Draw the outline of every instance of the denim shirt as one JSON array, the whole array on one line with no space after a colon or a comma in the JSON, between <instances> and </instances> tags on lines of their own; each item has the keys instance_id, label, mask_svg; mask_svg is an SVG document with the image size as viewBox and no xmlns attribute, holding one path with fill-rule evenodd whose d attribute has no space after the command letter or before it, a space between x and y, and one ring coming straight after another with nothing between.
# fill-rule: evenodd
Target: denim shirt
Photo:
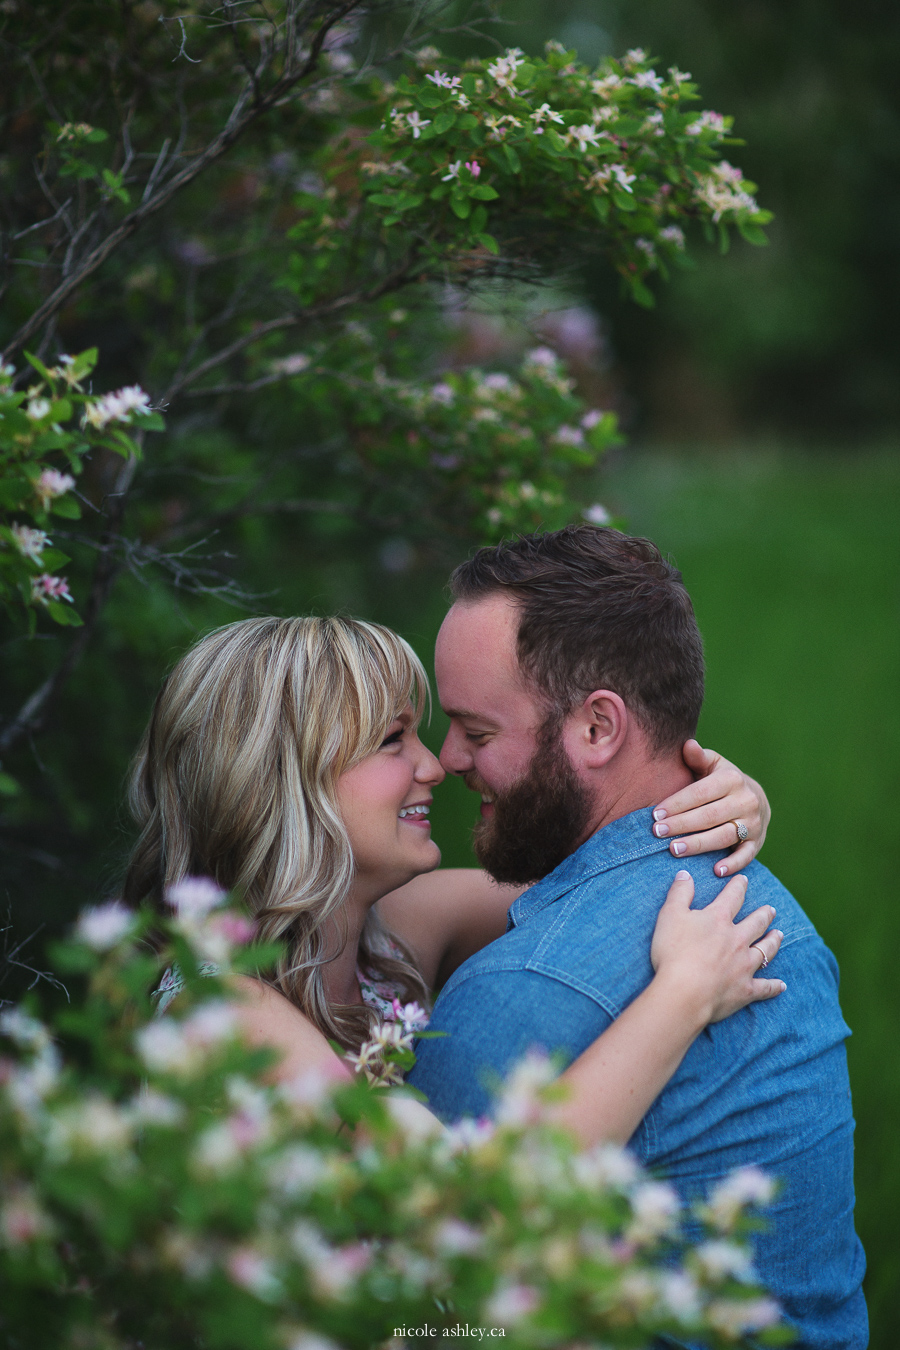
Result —
<instances>
[{"instance_id":1,"label":"denim shirt","mask_svg":"<svg viewBox=\"0 0 900 1350\"><path fill-rule=\"evenodd\" d=\"M757 1165L782 1181L782 1191L768 1212L768 1228L754 1239L757 1270L799 1332L799 1346L825 1350L862 1350L868 1344L866 1311L861 1286L866 1261L853 1224L853 1120L844 1041L850 1033L839 1010L837 963L792 895L757 861L745 869L750 884L740 918L762 904L773 904L785 940L765 973L785 981L788 990L772 1001L751 1005L701 1033L629 1142L641 1162L666 1175L686 1201L706 1194L717 1179L738 1166ZM607 825L511 905L507 933L466 961L451 977L438 999L430 1027L450 1035L417 1044L418 1063L409 1078L443 1119L490 1114L491 1088L531 1047L540 1047L570 1063L607 1028L652 979L649 951L657 914L677 869L688 868L696 884L695 907L707 904L723 889L712 868L724 853L677 861L652 833L652 812L643 809Z\"/></svg>"}]
</instances>

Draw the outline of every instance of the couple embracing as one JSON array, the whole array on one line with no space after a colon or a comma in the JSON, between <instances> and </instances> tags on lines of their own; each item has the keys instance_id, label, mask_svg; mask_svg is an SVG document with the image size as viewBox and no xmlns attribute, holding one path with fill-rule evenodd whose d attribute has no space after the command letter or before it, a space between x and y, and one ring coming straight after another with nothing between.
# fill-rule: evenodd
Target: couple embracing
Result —
<instances>
[{"instance_id":1,"label":"couple embracing","mask_svg":"<svg viewBox=\"0 0 900 1350\"><path fill-rule=\"evenodd\" d=\"M853 1228L852 1117L835 961L792 896L755 859L769 811L758 785L692 742L703 697L702 642L681 576L649 542L583 524L481 550L450 579L454 599L435 648L438 694L451 724L438 762L416 732L428 692L423 669L409 647L387 628L345 619L251 619L212 633L183 658L164 684L136 764L131 801L143 828L125 883L127 899L157 898L184 876L204 874L244 892L262 941L281 940L285 954L265 978L240 980L246 1034L282 1052L275 1075L288 1078L311 1068L347 1074L329 1040L353 1053L399 1002L425 1002L441 986L430 1027L449 1034L419 1043L411 1080L443 1120L491 1113L491 1086L535 1046L559 1057L569 1092L552 1110L580 1141L620 1140L692 1200L737 1166L759 1166L780 1180L781 1190L755 1243L757 1268L809 1350L863 1350L867 1342L862 1250ZM483 795L475 849L485 870L441 869L428 818L432 794L448 770Z\"/></svg>"}]
</instances>

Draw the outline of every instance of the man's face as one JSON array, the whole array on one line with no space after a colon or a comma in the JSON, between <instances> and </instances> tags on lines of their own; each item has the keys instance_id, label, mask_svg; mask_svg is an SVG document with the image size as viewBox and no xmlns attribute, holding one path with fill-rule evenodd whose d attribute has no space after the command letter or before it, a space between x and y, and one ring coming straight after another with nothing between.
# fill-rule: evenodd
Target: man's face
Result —
<instances>
[{"instance_id":1,"label":"man's face","mask_svg":"<svg viewBox=\"0 0 900 1350\"><path fill-rule=\"evenodd\" d=\"M481 820L475 835L475 849L481 863L498 881L527 882L547 874L582 841L590 814L591 798L571 766L556 729L547 724L547 709L526 685L519 670L516 648L519 614L516 604L502 596L491 596L474 603L457 603L451 608L437 638L435 661L439 698L451 724L439 757L444 768L463 777L469 787L482 793Z\"/></svg>"}]
</instances>

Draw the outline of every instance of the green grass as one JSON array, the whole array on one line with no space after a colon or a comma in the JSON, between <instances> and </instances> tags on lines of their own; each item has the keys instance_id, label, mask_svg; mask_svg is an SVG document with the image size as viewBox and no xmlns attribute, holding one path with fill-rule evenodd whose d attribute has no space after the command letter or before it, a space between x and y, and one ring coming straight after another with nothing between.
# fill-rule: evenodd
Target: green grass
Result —
<instances>
[{"instance_id":1,"label":"green grass","mask_svg":"<svg viewBox=\"0 0 900 1350\"><path fill-rule=\"evenodd\" d=\"M798 897L841 962L844 1014L854 1033L848 1048L857 1122L858 1226L869 1256L868 1292L874 1350L894 1350L900 1336L900 1245L896 1237L900 1198L900 1077L896 1050L900 1020L900 905L896 880L900 749L900 456L886 451L808 454L736 449L717 453L647 452L623 456L604 481L602 499L628 519L630 531L651 536L681 567L696 606L708 659L708 692L700 739L728 755L765 784L774 816L762 859ZM455 783L436 811L436 833L448 863L470 861L467 839L474 808L464 788ZM424 655L428 654L445 605L439 596L424 598L402 628ZM429 739L439 744L442 727L437 716Z\"/></svg>"}]
</instances>

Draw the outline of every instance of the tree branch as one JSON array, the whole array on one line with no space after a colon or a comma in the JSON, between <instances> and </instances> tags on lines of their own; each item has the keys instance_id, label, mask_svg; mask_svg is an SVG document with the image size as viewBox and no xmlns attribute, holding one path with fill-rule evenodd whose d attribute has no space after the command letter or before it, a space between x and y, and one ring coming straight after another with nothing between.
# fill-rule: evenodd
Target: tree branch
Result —
<instances>
[{"instance_id":1,"label":"tree branch","mask_svg":"<svg viewBox=\"0 0 900 1350\"><path fill-rule=\"evenodd\" d=\"M298 69L293 70L288 66L265 95L258 93L258 76L248 79L233 105L225 126L206 148L126 217L111 233L86 256L30 316L9 342L0 359L6 360L36 333L86 279L91 275L129 238L150 218L237 142L249 126L271 109L288 92L316 69L325 39L329 31L360 4L362 0L346 0L325 17L317 30L306 58Z\"/></svg>"}]
</instances>

